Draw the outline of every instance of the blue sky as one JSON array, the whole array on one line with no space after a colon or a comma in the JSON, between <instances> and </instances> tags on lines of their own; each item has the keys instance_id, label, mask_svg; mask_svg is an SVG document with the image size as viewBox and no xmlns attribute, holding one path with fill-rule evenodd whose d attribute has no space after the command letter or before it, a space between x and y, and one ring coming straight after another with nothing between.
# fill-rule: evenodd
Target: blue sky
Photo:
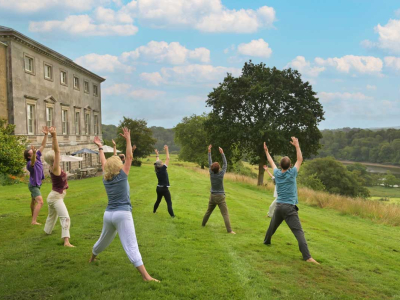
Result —
<instances>
[{"instance_id":1,"label":"blue sky","mask_svg":"<svg viewBox=\"0 0 400 300\"><path fill-rule=\"evenodd\" d=\"M185 116L210 111L205 106L206 95L222 81L227 71L239 76L244 62L249 59L282 69L289 67L297 69L312 85L324 107L326 120L319 125L321 129L329 128L358 127L362 128L400 126L400 2L388 0L295 1L179 0L139 0L135 1L109 0L0 0L0 25L11 27L63 54L107 79L102 86L103 124L117 124L123 116L146 119L151 126L173 127Z\"/></svg>"}]
</instances>

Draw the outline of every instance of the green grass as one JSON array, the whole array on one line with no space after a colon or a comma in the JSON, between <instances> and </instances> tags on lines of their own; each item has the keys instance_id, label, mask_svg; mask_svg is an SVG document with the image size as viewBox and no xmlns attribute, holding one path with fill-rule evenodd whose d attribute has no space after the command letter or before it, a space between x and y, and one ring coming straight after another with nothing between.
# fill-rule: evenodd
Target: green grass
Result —
<instances>
[{"instance_id":1,"label":"green grass","mask_svg":"<svg viewBox=\"0 0 400 300\"><path fill-rule=\"evenodd\" d=\"M236 299L400 299L400 229L374 223L368 220L341 214L337 211L300 204L300 216L311 253L322 264L318 266L303 262L295 238L284 223L273 237L271 248L262 244L269 221L265 216L269 205L273 199L271 194L248 184L226 181L227 200L233 230L237 232L236 236L227 234L219 210L215 210L205 229L200 224L207 207L209 192L209 180L206 176L178 166L173 162L169 169L172 199L177 218L171 219L163 201L157 214L152 213L155 196L156 178L150 163L132 169L129 177L134 220L140 249L146 268L153 277L160 279L162 283L145 283L127 258L117 237L107 250L99 255L99 261L92 264L88 263L92 247L99 237L102 226L102 216L107 203L105 191L100 177L71 182L65 201L71 217L71 242L77 248L69 249L62 247L59 222L51 236L45 236L42 227L30 226L29 196L27 186L21 185L1 187L0 240L0 298L9 299ZM38 220L44 224L48 208L44 206ZM47 195L51 185L45 184L42 189L43 195Z\"/></svg>"},{"instance_id":2,"label":"green grass","mask_svg":"<svg viewBox=\"0 0 400 300\"><path fill-rule=\"evenodd\" d=\"M385 201L385 203L393 203L400 204L400 188L394 188L379 186L375 186L371 187L368 187L369 190L371 195L370 199L372 200L376 200L378 201L383 198L389 198L389 201Z\"/></svg>"}]
</instances>

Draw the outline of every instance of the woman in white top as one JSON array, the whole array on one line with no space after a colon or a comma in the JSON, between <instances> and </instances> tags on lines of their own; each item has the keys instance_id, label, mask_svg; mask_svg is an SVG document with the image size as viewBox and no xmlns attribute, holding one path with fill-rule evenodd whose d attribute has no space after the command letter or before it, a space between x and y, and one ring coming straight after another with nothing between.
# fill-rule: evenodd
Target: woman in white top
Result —
<instances>
[{"instance_id":1,"label":"woman in white top","mask_svg":"<svg viewBox=\"0 0 400 300\"><path fill-rule=\"evenodd\" d=\"M271 204L269 208L269 210L267 216L268 217L272 218L273 215L275 210L277 197L278 197L277 192L275 181L275 177L271 174L268 168L268 166L264 165L264 169L265 169L272 179L275 186L274 193L274 195L273 195L275 199L274 200Z\"/></svg>"}]
</instances>

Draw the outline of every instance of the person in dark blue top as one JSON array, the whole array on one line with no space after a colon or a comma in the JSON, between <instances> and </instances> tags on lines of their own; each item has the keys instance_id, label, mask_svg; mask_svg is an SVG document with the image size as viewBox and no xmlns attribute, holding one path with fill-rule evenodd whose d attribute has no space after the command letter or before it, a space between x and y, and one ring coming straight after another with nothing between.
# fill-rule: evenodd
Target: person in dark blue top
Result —
<instances>
[{"instance_id":1,"label":"person in dark blue top","mask_svg":"<svg viewBox=\"0 0 400 300\"><path fill-rule=\"evenodd\" d=\"M175 217L174 212L172 206L171 195L169 190L170 184L167 170L170 158L169 153L168 146L165 144L164 148L166 152L166 156L165 165L159 158L159 153L157 149L155 149L156 157L156 162L154 163L156 175L158 180L158 184L156 190L157 195L157 199L154 205L153 213L157 213L156 212L163 196L167 203L168 211L171 217Z\"/></svg>"},{"instance_id":2,"label":"person in dark blue top","mask_svg":"<svg viewBox=\"0 0 400 300\"><path fill-rule=\"evenodd\" d=\"M265 142L264 143L264 148L268 161L272 167L275 180L277 193L276 206L275 210L264 240L264 244L269 245L271 244L271 238L282 222L285 221L298 241L299 248L305 261L319 264L311 257L298 214L298 208L296 204L298 204L297 186L296 179L303 159L298 139L292 136L292 140L290 143L296 148L297 158L296 165L292 168L290 168L291 164L290 158L286 156L282 158L280 162L281 170L277 168L269 152Z\"/></svg>"},{"instance_id":3,"label":"person in dark blue top","mask_svg":"<svg viewBox=\"0 0 400 300\"><path fill-rule=\"evenodd\" d=\"M118 233L120 239L123 247L130 261L138 270L141 274L144 281L158 281L150 276L147 272L144 266L137 242L132 214L132 208L130 198L130 191L128 177L133 158L133 152L137 146L131 146L130 130L124 127L122 136L126 139L126 159L124 165L118 156L112 156L106 160L100 139L96 136L94 142L99 148L99 154L102 166L104 176L103 181L108 197L108 204L103 219L103 229L100 237L93 247L92 254L90 262L93 262L100 253L106 249Z\"/></svg>"}]
</instances>

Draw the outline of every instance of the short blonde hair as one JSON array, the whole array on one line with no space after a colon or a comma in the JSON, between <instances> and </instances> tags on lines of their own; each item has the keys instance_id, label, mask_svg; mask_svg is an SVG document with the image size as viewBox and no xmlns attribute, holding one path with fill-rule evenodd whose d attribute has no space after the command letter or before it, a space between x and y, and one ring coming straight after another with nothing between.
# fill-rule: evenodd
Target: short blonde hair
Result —
<instances>
[{"instance_id":1,"label":"short blonde hair","mask_svg":"<svg viewBox=\"0 0 400 300\"><path fill-rule=\"evenodd\" d=\"M45 162L49 165L52 166L54 163L55 155L55 151L53 150L49 150L49 151L45 153L44 158Z\"/></svg>"},{"instance_id":2,"label":"short blonde hair","mask_svg":"<svg viewBox=\"0 0 400 300\"><path fill-rule=\"evenodd\" d=\"M111 156L111 157L107 159L105 164L104 167L104 179L108 181L112 180L114 176L118 175L123 166L123 164L121 160L118 156Z\"/></svg>"}]
</instances>

